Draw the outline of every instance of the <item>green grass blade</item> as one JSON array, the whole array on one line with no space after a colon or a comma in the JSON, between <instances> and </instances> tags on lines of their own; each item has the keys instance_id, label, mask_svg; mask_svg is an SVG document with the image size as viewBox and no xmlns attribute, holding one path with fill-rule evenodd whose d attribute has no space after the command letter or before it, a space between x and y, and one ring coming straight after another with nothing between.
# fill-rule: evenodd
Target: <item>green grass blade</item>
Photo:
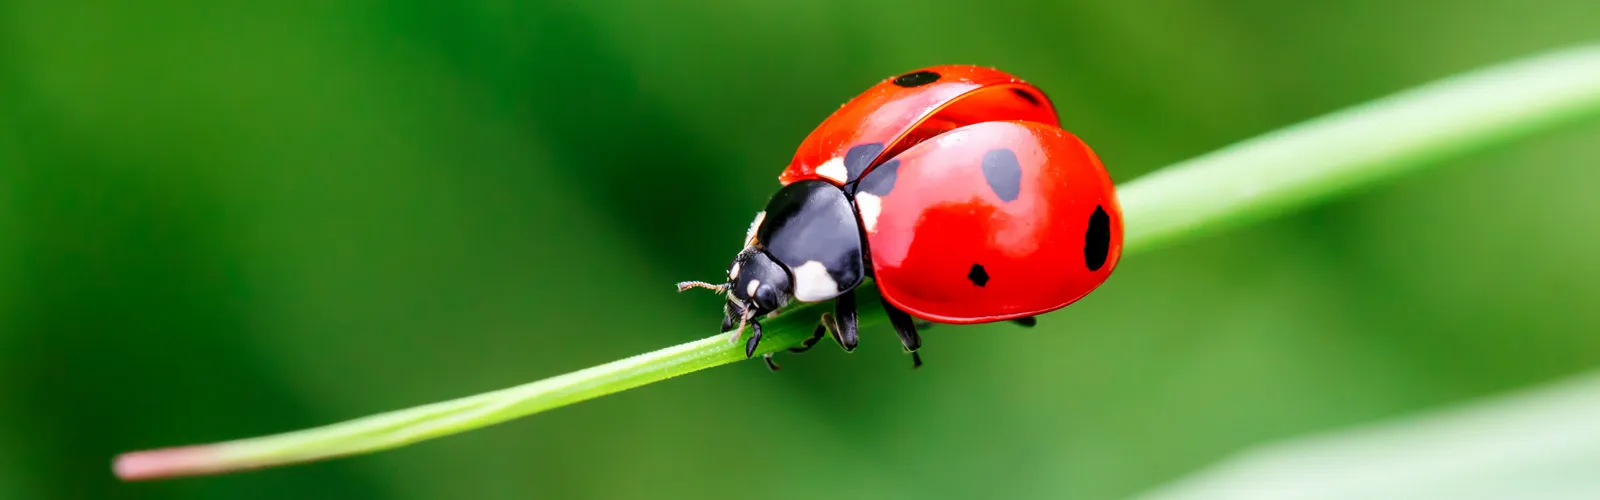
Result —
<instances>
[{"instance_id":1,"label":"green grass blade","mask_svg":"<svg viewBox=\"0 0 1600 500\"><path fill-rule=\"evenodd\" d=\"M1170 241L1228 228L1318 202L1345 191L1410 172L1473 149L1507 141L1600 112L1600 44L1544 54L1462 75L1280 130L1159 171L1118 187L1127 227L1126 252L1148 251ZM212 444L127 453L118 457L113 468L119 477L131 480L218 473L309 461L376 451L479 428L701 370L744 360L743 346L729 342L731 334L722 334L511 388L290 433ZM823 305L799 307L765 323L766 339L758 352L776 352L809 336ZM862 327L882 322L884 316L874 308L862 308ZM862 285L861 303L878 300L874 286Z\"/></svg>"}]
</instances>

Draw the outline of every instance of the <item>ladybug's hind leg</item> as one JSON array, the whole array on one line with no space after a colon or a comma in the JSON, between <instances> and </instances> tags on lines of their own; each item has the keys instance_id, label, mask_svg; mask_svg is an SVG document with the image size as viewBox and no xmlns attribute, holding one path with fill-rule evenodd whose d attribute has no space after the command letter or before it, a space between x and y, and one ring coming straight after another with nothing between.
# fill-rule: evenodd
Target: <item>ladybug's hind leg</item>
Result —
<instances>
[{"instance_id":1,"label":"ladybug's hind leg","mask_svg":"<svg viewBox=\"0 0 1600 500\"><path fill-rule=\"evenodd\" d=\"M1035 316L1029 316L1027 317L1017 318L1010 321L1023 327L1030 328L1034 327L1037 323L1037 320Z\"/></svg>"},{"instance_id":2,"label":"ladybug's hind leg","mask_svg":"<svg viewBox=\"0 0 1600 500\"><path fill-rule=\"evenodd\" d=\"M916 321L907 313L884 300L882 304L892 325L900 339L905 350L911 354L914 368L920 367L922 363L918 352L921 342L917 329Z\"/></svg>"}]
</instances>

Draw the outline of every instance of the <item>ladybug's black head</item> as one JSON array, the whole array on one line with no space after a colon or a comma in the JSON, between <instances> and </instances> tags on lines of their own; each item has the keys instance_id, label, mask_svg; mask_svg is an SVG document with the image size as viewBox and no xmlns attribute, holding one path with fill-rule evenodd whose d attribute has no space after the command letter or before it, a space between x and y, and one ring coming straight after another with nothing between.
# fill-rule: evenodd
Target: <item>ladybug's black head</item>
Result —
<instances>
[{"instance_id":1,"label":"ladybug's black head","mask_svg":"<svg viewBox=\"0 0 1600 500\"><path fill-rule=\"evenodd\" d=\"M738 254L729 268L726 282L721 285L698 281L682 282L678 284L679 291L695 288L704 288L716 291L726 296L725 311L721 331L725 332L740 328L752 320L778 310L793 299L793 287L789 270L774 260L760 246L750 245Z\"/></svg>"},{"instance_id":2,"label":"ladybug's black head","mask_svg":"<svg viewBox=\"0 0 1600 500\"><path fill-rule=\"evenodd\" d=\"M732 263L728 272L727 296L722 331L728 331L751 319L776 311L789 302L793 292L789 271L770 257L765 251L753 246L742 250Z\"/></svg>"}]
</instances>

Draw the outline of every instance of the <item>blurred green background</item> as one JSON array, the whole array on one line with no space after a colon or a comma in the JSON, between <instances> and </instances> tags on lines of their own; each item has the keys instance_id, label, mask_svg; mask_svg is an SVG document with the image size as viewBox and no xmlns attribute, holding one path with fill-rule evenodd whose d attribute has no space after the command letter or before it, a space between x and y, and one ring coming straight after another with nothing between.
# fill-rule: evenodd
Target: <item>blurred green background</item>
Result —
<instances>
[{"instance_id":1,"label":"blurred green background","mask_svg":"<svg viewBox=\"0 0 1600 500\"><path fill-rule=\"evenodd\" d=\"M711 293L675 294L673 281L718 277L799 141L836 106L879 79L929 64L997 65L1039 85L1056 100L1065 124L1095 147L1118 182L1259 133L1451 74L1597 36L1600 3L1591 0L1108 2L549 2L529 1L261 3L0 0L0 498L396 498L1120 498L1156 487L1256 443L1418 411L1564 376L1600 365L1600 239L1595 224L1600 125L1583 126L1492 151L1262 225L1128 258L1101 291L1025 330L1003 325L935 329L925 335L925 369L912 372L891 331L867 331L855 355L826 344L770 375L758 361L719 368L494 427L374 455L228 476L123 485L109 474L115 452L286 431L517 384L713 334L721 311Z\"/></svg>"}]
</instances>

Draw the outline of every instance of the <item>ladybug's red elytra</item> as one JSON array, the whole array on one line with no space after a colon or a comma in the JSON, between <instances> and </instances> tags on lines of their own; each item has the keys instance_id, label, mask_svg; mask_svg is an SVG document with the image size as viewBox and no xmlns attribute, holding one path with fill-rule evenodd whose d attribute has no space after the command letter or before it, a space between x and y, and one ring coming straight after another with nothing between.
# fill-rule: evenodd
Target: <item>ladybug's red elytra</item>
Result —
<instances>
[{"instance_id":1,"label":"ladybug's red elytra","mask_svg":"<svg viewBox=\"0 0 1600 500\"><path fill-rule=\"evenodd\" d=\"M944 64L882 80L830 115L803 141L779 179L782 185L757 215L722 284L683 282L678 289L709 288L727 296L721 331L751 329L745 354L752 356L762 337L760 320L792 302L836 301L833 314L824 314L811 339L789 351L804 352L828 332L847 352L858 346L855 289L868 276L878 284L887 314L905 349L920 367L918 328L934 323L965 324L1009 321L1032 327L1035 316L1070 305L1102 285L1118 264L1123 243L1123 222L1113 183L1097 156L1083 141L1061 128L1052 102L1036 87L996 68ZM778 369L767 353L768 368Z\"/></svg>"}]
</instances>

